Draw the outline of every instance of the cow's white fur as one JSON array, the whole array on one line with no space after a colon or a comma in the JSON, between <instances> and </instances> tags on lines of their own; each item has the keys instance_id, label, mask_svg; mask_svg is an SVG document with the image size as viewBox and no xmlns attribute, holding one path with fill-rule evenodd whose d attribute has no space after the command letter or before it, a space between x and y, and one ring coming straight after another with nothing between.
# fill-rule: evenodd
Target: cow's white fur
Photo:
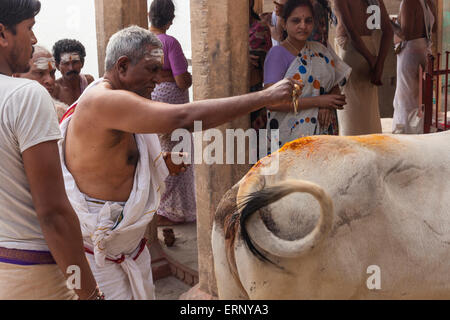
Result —
<instances>
[{"instance_id":1,"label":"cow's white fur","mask_svg":"<svg viewBox=\"0 0 450 320\"><path fill-rule=\"evenodd\" d=\"M229 262L225 254L224 225L216 220L213 227L212 242L219 299L341 299L450 299L450 132L427 135L380 135L357 137L317 137L298 140L279 151L280 171L274 176L263 176L259 174L262 167L271 163L273 157L265 158L238 183L238 199L260 189L291 179L310 181L322 187L333 200L335 218L333 228L321 244L299 257L289 258L268 254L264 249L264 244L259 243L258 248L279 265L283 270L256 258L237 234L234 244L238 280L232 277ZM265 216L270 218L270 229L277 238L294 241L308 235L316 225L319 215L319 205L312 196L301 193L293 193L261 210ZM367 267L377 265L381 270L381 290L369 290L366 284L369 277ZM250 237L254 237L251 225L261 218L257 211L247 222Z\"/></svg>"}]
</instances>

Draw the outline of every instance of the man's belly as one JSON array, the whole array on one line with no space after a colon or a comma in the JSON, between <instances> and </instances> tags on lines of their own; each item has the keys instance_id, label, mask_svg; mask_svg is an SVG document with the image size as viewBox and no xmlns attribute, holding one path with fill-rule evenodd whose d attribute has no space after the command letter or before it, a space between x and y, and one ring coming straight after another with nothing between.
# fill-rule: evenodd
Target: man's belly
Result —
<instances>
[{"instance_id":1,"label":"man's belly","mask_svg":"<svg viewBox=\"0 0 450 320\"><path fill-rule=\"evenodd\" d=\"M127 201L132 190L134 178L135 167L129 168L132 166L126 166L113 170L99 170L96 172L88 172L85 170L70 170L72 175L74 178L80 191L90 197L107 201L112 201L123 202Z\"/></svg>"}]
</instances>

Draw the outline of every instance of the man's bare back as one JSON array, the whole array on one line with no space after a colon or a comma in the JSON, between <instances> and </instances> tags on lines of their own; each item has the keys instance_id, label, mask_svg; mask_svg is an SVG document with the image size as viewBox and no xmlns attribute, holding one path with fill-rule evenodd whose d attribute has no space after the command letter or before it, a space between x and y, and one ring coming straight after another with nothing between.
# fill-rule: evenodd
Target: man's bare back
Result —
<instances>
[{"instance_id":1,"label":"man's bare back","mask_svg":"<svg viewBox=\"0 0 450 320\"><path fill-rule=\"evenodd\" d=\"M399 22L403 33L404 39L407 41L427 37L427 33L424 18L424 12L419 0L403 0L399 16ZM430 7L434 15L435 9L434 5L431 0L425 0L425 3Z\"/></svg>"},{"instance_id":2,"label":"man's bare back","mask_svg":"<svg viewBox=\"0 0 450 320\"><path fill-rule=\"evenodd\" d=\"M370 16L367 12L368 4L366 0L335 0L336 2L340 1L344 5L347 10L352 22L353 27L353 31L360 36L370 36L374 30L367 29L367 21ZM348 33L343 23L339 23L337 27L337 36L341 36L348 37ZM345 12L340 12L341 17Z\"/></svg>"},{"instance_id":3,"label":"man's bare back","mask_svg":"<svg viewBox=\"0 0 450 320\"><path fill-rule=\"evenodd\" d=\"M103 82L89 92L82 98L77 106L77 111L73 116L68 128L65 150L65 157L67 167L76 180L78 187L82 193L94 198L113 201L127 201L133 185L134 174L139 157L137 145L133 134L115 130L109 130L96 125L95 111L96 105L93 98L97 95L105 95L107 91L112 90L110 83Z\"/></svg>"}]
</instances>

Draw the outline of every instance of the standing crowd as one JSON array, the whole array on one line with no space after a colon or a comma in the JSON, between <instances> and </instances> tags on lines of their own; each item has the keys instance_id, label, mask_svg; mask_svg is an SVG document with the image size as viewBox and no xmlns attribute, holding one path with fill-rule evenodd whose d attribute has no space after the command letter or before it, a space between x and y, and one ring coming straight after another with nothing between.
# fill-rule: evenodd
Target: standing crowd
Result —
<instances>
[{"instance_id":1,"label":"standing crowd","mask_svg":"<svg viewBox=\"0 0 450 320\"><path fill-rule=\"evenodd\" d=\"M394 103L394 133L419 133L418 74L420 64L423 68L430 50L435 8L431 0L403 0L398 19L391 21L382 0L277 0L273 13L258 15L254 10L254 0L249 0L249 94L229 98L190 102L188 90L192 83L187 60L177 39L167 34L175 17L175 7L171 0L153 0L149 10L150 31L133 25L112 35L106 48L105 73L99 80L81 73L86 55L84 46L78 40L64 39L56 42L51 52L39 45L32 29L41 8L39 0L1 0L0 8L0 210L0 299L154 299L155 295L149 254L144 237L147 226L156 214L159 225L196 221L196 209L194 167L173 163L171 151L175 144L169 137L178 127L193 131L194 121L202 121L205 130L250 114L253 129L268 128L268 153L274 152L288 142L305 136L318 135L354 135L382 133L378 105L378 86L382 85L384 63L395 34L398 56L398 82ZM378 30L367 29L367 7L377 4L381 10L381 24ZM67 271L74 266L80 271L80 285L73 288L66 285ZM336 53L328 41L331 23L337 24ZM280 130L276 141L271 141L271 130ZM61 78L55 79L56 69L61 73Z\"/></svg>"}]
</instances>

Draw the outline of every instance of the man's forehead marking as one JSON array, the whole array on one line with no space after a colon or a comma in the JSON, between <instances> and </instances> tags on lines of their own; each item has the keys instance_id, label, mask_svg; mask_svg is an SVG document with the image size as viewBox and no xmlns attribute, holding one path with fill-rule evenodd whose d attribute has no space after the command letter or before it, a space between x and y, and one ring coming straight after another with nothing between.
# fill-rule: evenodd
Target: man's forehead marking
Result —
<instances>
[{"instance_id":1,"label":"man's forehead marking","mask_svg":"<svg viewBox=\"0 0 450 320\"><path fill-rule=\"evenodd\" d=\"M37 69L44 70L51 70L56 69L56 66L55 61L53 57L40 57L34 61L34 65L35 65Z\"/></svg>"},{"instance_id":2,"label":"man's forehead marking","mask_svg":"<svg viewBox=\"0 0 450 320\"><path fill-rule=\"evenodd\" d=\"M61 61L63 62L80 61L81 61L81 59L79 53L75 52L70 52L72 53L65 53L61 54Z\"/></svg>"}]
</instances>

